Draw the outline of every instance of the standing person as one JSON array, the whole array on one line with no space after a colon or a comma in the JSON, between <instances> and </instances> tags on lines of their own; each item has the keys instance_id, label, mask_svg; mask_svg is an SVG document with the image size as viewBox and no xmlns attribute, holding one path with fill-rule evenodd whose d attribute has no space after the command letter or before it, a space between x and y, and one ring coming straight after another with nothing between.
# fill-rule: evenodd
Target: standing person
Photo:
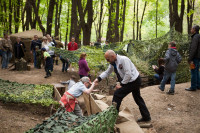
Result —
<instances>
[{"instance_id":1,"label":"standing person","mask_svg":"<svg viewBox=\"0 0 200 133\"><path fill-rule=\"evenodd\" d=\"M73 51L78 49L78 45L75 41L75 37L72 37L71 40L72 41L68 43L68 49L69 51Z\"/></svg>"},{"instance_id":2,"label":"standing person","mask_svg":"<svg viewBox=\"0 0 200 133\"><path fill-rule=\"evenodd\" d=\"M176 43L173 41L169 43L168 48L168 49L165 54L165 59L164 57L165 64L164 75L160 85L159 88L162 91L164 91L165 87L165 85L167 81L169 78L170 77L171 77L171 81L170 82L171 86L169 92L168 90L167 94L174 95L175 84L176 70L178 66L178 65L181 61L181 57L179 53L176 49Z\"/></svg>"},{"instance_id":3,"label":"standing person","mask_svg":"<svg viewBox=\"0 0 200 133\"><path fill-rule=\"evenodd\" d=\"M78 49L78 45L75 41L75 37L72 37L71 40L72 41L68 43L68 51L74 51ZM68 67L69 65L70 69L72 69L73 72L75 70L71 67L71 63L70 65L68 61ZM69 58L69 60L70 60L70 59Z\"/></svg>"},{"instance_id":4,"label":"standing person","mask_svg":"<svg viewBox=\"0 0 200 133\"><path fill-rule=\"evenodd\" d=\"M53 42L51 37L49 37L48 39L47 37L48 44L49 45L45 48L48 53L50 54L53 64L54 64L54 61L55 55L54 51L49 48L51 47L55 47L55 44ZM52 64L52 69L51 69L53 72L53 66Z\"/></svg>"},{"instance_id":5,"label":"standing person","mask_svg":"<svg viewBox=\"0 0 200 133\"><path fill-rule=\"evenodd\" d=\"M195 90L200 89L200 80L199 71L200 55L200 36L199 31L200 27L197 25L196 25L191 28L192 37L191 35L192 39L192 41L189 48L189 56L188 63L190 64L191 68L191 86L190 88L186 88L185 90L190 91L197 91Z\"/></svg>"},{"instance_id":6,"label":"standing person","mask_svg":"<svg viewBox=\"0 0 200 133\"><path fill-rule=\"evenodd\" d=\"M104 56L106 60L110 63L107 70L102 73L94 82L99 82L103 79L109 76L113 71L116 73L118 79L119 80L117 81L121 83L116 85L116 90L114 93L113 99L112 101L117 103L117 110L119 111L120 106L123 99L126 96L130 93L132 93L132 95L136 103L139 107L140 112L142 116L142 118L138 119L137 122L146 122L151 120L150 114L147 108L143 99L140 94L141 79L137 70L135 66L128 57L119 55L115 55L117 54L112 50L107 50Z\"/></svg>"},{"instance_id":7,"label":"standing person","mask_svg":"<svg viewBox=\"0 0 200 133\"><path fill-rule=\"evenodd\" d=\"M41 49L41 44L43 43L39 40L37 35L34 35L34 37L32 41L31 42L31 49L30 53L33 54L34 66L36 68L37 68L36 63L37 65L36 53L35 49L36 51L36 46L39 46L39 49Z\"/></svg>"},{"instance_id":8,"label":"standing person","mask_svg":"<svg viewBox=\"0 0 200 133\"><path fill-rule=\"evenodd\" d=\"M45 66L44 58L43 57L41 49L39 49L39 46L36 46L35 50L36 54L36 58L37 62L36 63L36 67L39 69L41 69L41 64L43 59L43 66Z\"/></svg>"},{"instance_id":9,"label":"standing person","mask_svg":"<svg viewBox=\"0 0 200 133\"><path fill-rule=\"evenodd\" d=\"M78 82L71 87L68 91L66 91L62 97L59 102L64 108L65 106L66 111L69 112L73 112L77 115L79 116L83 116L82 110L81 109L79 105L77 100L75 99L82 95L82 93L90 94L93 90L93 89L96 85L96 83L95 82L91 83L90 79L87 77L82 77L79 82Z\"/></svg>"},{"instance_id":10,"label":"standing person","mask_svg":"<svg viewBox=\"0 0 200 133\"><path fill-rule=\"evenodd\" d=\"M25 55L26 49L24 43L22 42L20 37L17 37L16 42L14 45L15 58L20 59L24 57Z\"/></svg>"},{"instance_id":11,"label":"standing person","mask_svg":"<svg viewBox=\"0 0 200 133\"><path fill-rule=\"evenodd\" d=\"M45 66L46 76L43 78L47 78L51 76L51 69L53 64L52 61L50 54L48 52L47 53L45 48L44 48L41 49L44 57L45 62Z\"/></svg>"},{"instance_id":12,"label":"standing person","mask_svg":"<svg viewBox=\"0 0 200 133\"><path fill-rule=\"evenodd\" d=\"M55 37L55 41L57 45L56 44L56 48L63 48L63 44L60 40L59 42L59 37L57 37L59 36ZM55 54L55 60L57 66L58 64L59 55Z\"/></svg>"},{"instance_id":13,"label":"standing person","mask_svg":"<svg viewBox=\"0 0 200 133\"><path fill-rule=\"evenodd\" d=\"M50 34L46 34L47 39L48 38L52 38L52 41L56 47L57 44L55 40L53 40L55 39L51 37Z\"/></svg>"},{"instance_id":14,"label":"standing person","mask_svg":"<svg viewBox=\"0 0 200 133\"><path fill-rule=\"evenodd\" d=\"M43 36L42 41L42 48L44 48L48 47L48 43L47 38L46 36Z\"/></svg>"},{"instance_id":15,"label":"standing person","mask_svg":"<svg viewBox=\"0 0 200 133\"><path fill-rule=\"evenodd\" d=\"M158 61L158 68L156 65L152 65L153 70L157 73L155 74L154 75L154 76L158 81L162 81L164 73L164 63L165 63L163 59L164 58L160 58Z\"/></svg>"},{"instance_id":16,"label":"standing person","mask_svg":"<svg viewBox=\"0 0 200 133\"><path fill-rule=\"evenodd\" d=\"M86 59L85 59L87 55L85 54L87 53L81 53L79 63L78 62L79 66L79 74L80 78L85 77L83 76L88 76L88 73L90 70L87 63Z\"/></svg>"},{"instance_id":17,"label":"standing person","mask_svg":"<svg viewBox=\"0 0 200 133\"><path fill-rule=\"evenodd\" d=\"M0 43L1 47L2 51L1 50L2 54L2 69L7 69L9 62L12 57L12 49L11 40L10 40L8 35L6 32L4 35L4 38L0 41L1 45Z\"/></svg>"},{"instance_id":18,"label":"standing person","mask_svg":"<svg viewBox=\"0 0 200 133\"><path fill-rule=\"evenodd\" d=\"M66 73L69 65L69 61L68 58L64 57L66 56L60 55L60 59L62 63L62 72L64 72L65 71Z\"/></svg>"}]
</instances>

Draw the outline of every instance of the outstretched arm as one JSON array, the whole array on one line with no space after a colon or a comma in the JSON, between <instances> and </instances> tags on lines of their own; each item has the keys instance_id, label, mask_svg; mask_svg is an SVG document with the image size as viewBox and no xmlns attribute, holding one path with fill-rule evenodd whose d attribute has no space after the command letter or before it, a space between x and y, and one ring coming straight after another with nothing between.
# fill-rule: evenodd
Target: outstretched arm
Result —
<instances>
[{"instance_id":1,"label":"outstretched arm","mask_svg":"<svg viewBox=\"0 0 200 133\"><path fill-rule=\"evenodd\" d=\"M85 90L84 89L84 93L89 94L93 91L93 89L96 85L98 83L94 82L93 82L90 88Z\"/></svg>"}]
</instances>

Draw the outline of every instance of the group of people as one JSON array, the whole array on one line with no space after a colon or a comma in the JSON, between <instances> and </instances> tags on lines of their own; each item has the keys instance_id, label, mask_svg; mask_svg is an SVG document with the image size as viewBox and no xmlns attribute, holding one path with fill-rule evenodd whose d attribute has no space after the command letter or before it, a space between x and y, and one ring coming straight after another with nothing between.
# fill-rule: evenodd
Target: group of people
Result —
<instances>
[{"instance_id":1,"label":"group of people","mask_svg":"<svg viewBox=\"0 0 200 133\"><path fill-rule=\"evenodd\" d=\"M73 82L70 86L68 90L65 92L60 101L61 105L66 108L66 111L73 112L78 115L82 115L82 112L78 104L76 99L83 93L89 94L93 91L95 86L100 82L107 77L114 71L117 77L119 84L116 85L116 89L113 96L112 102L118 103L116 107L119 112L120 106L123 99L125 97L130 93L132 93L133 98L138 106L142 117L136 121L139 122L147 122L151 120L150 113L140 93L141 81L140 75L136 67L128 57L119 55L112 50L107 50L104 56L109 64L107 70L103 72L92 82L88 76L89 68L86 59L86 53L82 53L80 56L79 65L79 73L80 79L78 83ZM169 43L169 45L164 58L159 59L159 67L153 66L154 70L160 75L154 75L157 79L161 80L161 84L158 86L161 91L164 91L167 80L171 77L171 86L167 94L174 94L175 90L175 84L176 70L178 65L181 61L181 56L176 48L176 43L173 41ZM194 91L200 88L199 66L200 58L200 43L199 26L196 25L192 27L191 31L192 35L192 41L190 45L188 62L191 67L191 87L185 89L188 91ZM53 62L51 61L52 55L48 52L48 48L42 47L43 54L46 61L45 69L47 69L47 76L52 74L48 71L50 67L46 68L47 65ZM68 50L77 50L78 48L77 43L75 43L75 38L72 38L72 41L68 45ZM37 45L41 43L35 38L32 45ZM31 47L32 52L34 53L34 47ZM165 71L162 75L160 71ZM62 70L66 70L65 66Z\"/></svg>"},{"instance_id":2,"label":"group of people","mask_svg":"<svg viewBox=\"0 0 200 133\"><path fill-rule=\"evenodd\" d=\"M65 110L70 112L74 111L74 113L78 115L82 115L81 110L77 103L76 98L80 96L83 93L91 93L96 85L103 79L107 77L114 71L120 84L116 84L116 89L114 93L112 101L117 103L117 110L119 111L120 106L123 99L126 96L130 93L132 93L133 98L139 107L140 112L142 116L137 122L147 122L151 120L150 112L149 112L147 107L140 93L141 80L140 75L138 71L135 66L128 57L119 55L112 50L107 50L104 56L106 60L110 63L106 71L102 73L91 83L90 79L85 76L80 79L78 83L74 83L71 88L67 91L65 93L61 99L60 102L61 105L67 109ZM169 43L169 45L164 58L159 59L159 68L153 65L153 67L158 74L160 74L160 70L165 72L161 75L154 75L157 79L162 80L160 86L158 86L161 91L164 91L167 80L171 77L171 86L167 94L173 95L175 91L175 82L176 72L178 65L182 59L179 53L176 48L176 43L173 41ZM193 26L191 30L192 36L192 41L190 45L188 62L191 67L191 87L185 89L188 91L194 91L200 88L199 68L200 56L200 43L199 26Z\"/></svg>"},{"instance_id":3,"label":"group of people","mask_svg":"<svg viewBox=\"0 0 200 133\"><path fill-rule=\"evenodd\" d=\"M178 65L181 61L181 57L177 50L176 49L176 44L173 40L169 45L168 50L167 50L164 58L160 58L158 61L158 67L154 65L152 67L156 73L154 76L155 78L161 82L159 88L162 91L164 91L166 82L170 79L170 82L171 86L168 92L166 93L172 95L174 94L175 84L176 70L178 66ZM200 29L198 25L196 25L191 28L192 38L191 43L189 49L189 53L188 64L190 65L191 73L191 87L187 88L184 89L187 91L195 91L199 89L200 89L200 77L199 72L200 54L200 40L199 29Z\"/></svg>"}]
</instances>

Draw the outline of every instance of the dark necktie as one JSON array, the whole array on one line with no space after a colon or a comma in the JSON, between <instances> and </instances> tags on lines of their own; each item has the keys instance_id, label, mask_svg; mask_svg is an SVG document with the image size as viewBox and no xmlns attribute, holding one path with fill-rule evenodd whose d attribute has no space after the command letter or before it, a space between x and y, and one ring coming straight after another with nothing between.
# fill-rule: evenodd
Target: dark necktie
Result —
<instances>
[{"instance_id":1,"label":"dark necktie","mask_svg":"<svg viewBox=\"0 0 200 133\"><path fill-rule=\"evenodd\" d=\"M116 73L118 80L118 82L121 82L123 80L119 74L117 70L117 67L115 62L110 65L113 65L114 69L115 74Z\"/></svg>"}]
</instances>

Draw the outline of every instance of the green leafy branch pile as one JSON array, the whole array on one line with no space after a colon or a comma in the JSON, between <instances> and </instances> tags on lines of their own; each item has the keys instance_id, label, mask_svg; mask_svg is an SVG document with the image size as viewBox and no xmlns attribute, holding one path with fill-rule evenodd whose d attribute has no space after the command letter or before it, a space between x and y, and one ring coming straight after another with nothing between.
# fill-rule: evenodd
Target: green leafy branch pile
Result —
<instances>
[{"instance_id":1,"label":"green leafy branch pile","mask_svg":"<svg viewBox=\"0 0 200 133\"><path fill-rule=\"evenodd\" d=\"M61 107L59 108L55 114L54 114L48 119L44 121L43 122L43 123L36 125L36 127L29 130L25 133L39 133L43 132L50 133L81 133L79 132L86 133L109 133L113 132L114 126L115 123L118 115L116 108L114 106L110 106L108 109L95 115L91 115L87 117L83 116L78 116L76 115L72 112L67 112L66 113L65 108Z\"/></svg>"},{"instance_id":2,"label":"green leafy branch pile","mask_svg":"<svg viewBox=\"0 0 200 133\"><path fill-rule=\"evenodd\" d=\"M48 106L52 104L58 104L58 102L54 101L53 96L53 86L51 85L42 85L26 84L22 84L15 82L11 82L7 80L4 80L0 79L0 100L6 102L26 103L39 104L40 104L44 106Z\"/></svg>"},{"instance_id":3,"label":"green leafy branch pile","mask_svg":"<svg viewBox=\"0 0 200 133\"><path fill-rule=\"evenodd\" d=\"M188 64L187 65L188 52L190 41L191 41L189 36L181 34L173 29L171 29L168 33L163 36L162 37L150 40L140 41L133 41L131 42L135 44L133 47L132 44L129 48L129 51L127 55L133 62L139 70L141 72L147 76L152 76L153 78L153 74L155 74L151 66L154 65L158 65L156 61L160 58L164 58L165 52L167 51L169 42L174 41L175 41L177 45L177 49L181 55L182 57L182 61L179 65L176 74L176 82L179 83L186 82L190 80L190 76Z\"/></svg>"}]
</instances>

